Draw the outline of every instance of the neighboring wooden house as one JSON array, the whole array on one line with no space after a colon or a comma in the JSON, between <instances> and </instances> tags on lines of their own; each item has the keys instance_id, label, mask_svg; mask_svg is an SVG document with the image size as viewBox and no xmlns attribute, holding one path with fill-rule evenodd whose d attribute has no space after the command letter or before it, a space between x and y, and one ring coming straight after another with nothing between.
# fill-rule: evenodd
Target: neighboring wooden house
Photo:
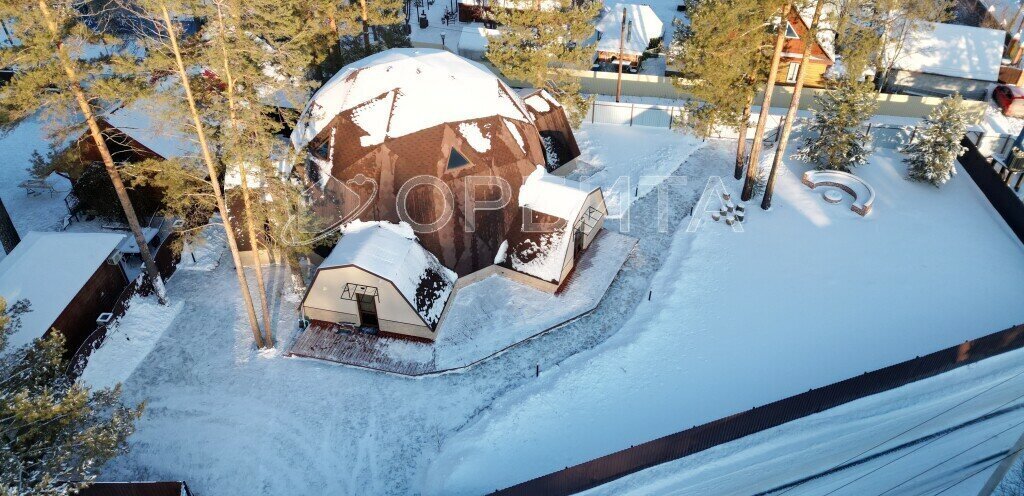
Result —
<instances>
[{"instance_id":1,"label":"neighboring wooden house","mask_svg":"<svg viewBox=\"0 0 1024 496\"><path fill-rule=\"evenodd\" d=\"M804 39L809 30L810 14L791 10L786 23L786 33L777 78L778 84L795 84L800 66L803 62L802 57L805 46ZM807 59L808 68L805 78L804 85L808 87L824 87L828 81L826 75L835 62L835 58L830 40L831 36L826 30L820 30Z\"/></svg>"},{"instance_id":2,"label":"neighboring wooden house","mask_svg":"<svg viewBox=\"0 0 1024 496\"><path fill-rule=\"evenodd\" d=\"M147 99L114 109L99 116L98 123L104 137L104 141L114 161L119 164L136 163L149 159L194 158L199 156L198 148L193 139L185 135L179 120L170 116L168 110L155 100ZM86 133L77 140L78 153L85 167L82 176L71 178L75 192L86 210L120 212L120 207L112 197L103 191L112 191L112 186L105 170L100 153L90 133ZM138 215L142 217L149 217L158 211L163 204L163 191L158 188L146 185L142 186L129 186L129 195ZM97 188L94 182L102 182L105 188ZM78 183L84 177L84 183Z\"/></svg>"},{"instance_id":3,"label":"neighboring wooden house","mask_svg":"<svg viewBox=\"0 0 1024 496\"><path fill-rule=\"evenodd\" d=\"M596 62L615 64L620 62L632 69L638 68L646 51L661 41L664 35L664 24L651 7L645 4L615 4L611 9L606 8L605 13L596 26L597 39L596 52ZM626 14L626 22L625 39L622 39L622 26L624 9Z\"/></svg>"},{"instance_id":4,"label":"neighboring wooden house","mask_svg":"<svg viewBox=\"0 0 1024 496\"><path fill-rule=\"evenodd\" d=\"M561 7L561 2L554 0L458 0L458 13L460 22L481 22L490 23L492 18L490 12L497 9L536 9L549 10Z\"/></svg>"},{"instance_id":5,"label":"neighboring wooden house","mask_svg":"<svg viewBox=\"0 0 1024 496\"><path fill-rule=\"evenodd\" d=\"M888 58L893 61L893 68L886 77L886 85L889 90L908 94L928 96L945 96L957 92L967 99L983 100L989 85L998 81L1004 49L1005 35L1004 31L967 26L936 23L923 23L921 28L909 34L904 44L900 46L894 44L889 47Z\"/></svg>"},{"instance_id":6,"label":"neighboring wooden house","mask_svg":"<svg viewBox=\"0 0 1024 496\"><path fill-rule=\"evenodd\" d=\"M120 249L127 235L111 233L29 232L14 250L0 261L0 294L10 305L25 298L31 304L30 311L22 315L20 328L9 337L9 350L28 344L55 329L65 335L68 355L72 354L97 327L97 319L102 314L110 311L129 282L122 267Z\"/></svg>"}]
</instances>

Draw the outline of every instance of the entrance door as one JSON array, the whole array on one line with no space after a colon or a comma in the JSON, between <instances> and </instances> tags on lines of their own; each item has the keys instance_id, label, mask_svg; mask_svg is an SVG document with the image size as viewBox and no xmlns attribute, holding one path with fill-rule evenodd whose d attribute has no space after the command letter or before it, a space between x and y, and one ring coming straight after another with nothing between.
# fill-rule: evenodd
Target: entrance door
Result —
<instances>
[{"instance_id":1,"label":"entrance door","mask_svg":"<svg viewBox=\"0 0 1024 496\"><path fill-rule=\"evenodd\" d=\"M374 295L361 294L357 294L357 304L361 326L374 327L378 327L379 325Z\"/></svg>"}]
</instances>

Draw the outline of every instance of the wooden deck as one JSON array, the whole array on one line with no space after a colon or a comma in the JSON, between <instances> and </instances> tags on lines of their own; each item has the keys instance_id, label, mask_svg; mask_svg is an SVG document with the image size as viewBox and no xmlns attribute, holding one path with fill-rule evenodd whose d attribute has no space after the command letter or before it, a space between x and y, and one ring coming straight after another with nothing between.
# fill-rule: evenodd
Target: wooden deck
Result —
<instances>
[{"instance_id":1,"label":"wooden deck","mask_svg":"<svg viewBox=\"0 0 1024 496\"><path fill-rule=\"evenodd\" d=\"M406 375L420 375L434 371L433 344L364 333L352 324L335 324L314 321L296 338L286 355L325 360L348 365ZM395 355L405 355L409 358L405 360L396 360ZM399 348L408 353L396 353L394 348Z\"/></svg>"}]
</instances>

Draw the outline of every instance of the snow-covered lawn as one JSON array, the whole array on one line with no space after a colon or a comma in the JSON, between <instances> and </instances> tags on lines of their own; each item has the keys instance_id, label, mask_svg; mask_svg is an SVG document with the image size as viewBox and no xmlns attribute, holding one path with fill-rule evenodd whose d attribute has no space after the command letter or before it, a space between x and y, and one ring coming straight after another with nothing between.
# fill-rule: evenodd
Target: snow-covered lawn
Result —
<instances>
[{"instance_id":1,"label":"snow-covered lawn","mask_svg":"<svg viewBox=\"0 0 1024 496\"><path fill-rule=\"evenodd\" d=\"M677 167L705 144L697 137L672 130L646 127L627 127L611 124L588 124L575 134L582 153L580 159L591 167L581 166L566 177L591 185L601 187L605 195L610 218L619 217L637 197L644 196L655 188L665 176L671 175Z\"/></svg>"},{"instance_id":2,"label":"snow-covered lawn","mask_svg":"<svg viewBox=\"0 0 1024 496\"><path fill-rule=\"evenodd\" d=\"M849 210L849 199L836 206L823 202L821 189L812 191L798 181L806 166L798 164L780 174L773 211L766 213L753 206L740 234L721 224L706 224L695 233L677 232L668 261L652 282L652 301L640 301L625 326L603 345L564 362L558 371L508 394L446 444L423 480L428 493L474 494L519 482L696 425L1024 322L1024 313L1016 305L1024 272L1024 249L963 170L943 189L906 181L898 154L879 150L868 165L855 171L876 189L874 211L865 219Z\"/></svg>"},{"instance_id":3,"label":"snow-covered lawn","mask_svg":"<svg viewBox=\"0 0 1024 496\"><path fill-rule=\"evenodd\" d=\"M490 406L495 399L533 380L539 365L542 377L572 355L596 346L620 329L635 303L646 297L650 280L666 258L672 234L659 231L657 193L636 200L629 235L640 240L637 250L616 278L598 309L555 331L530 340L465 371L413 380L254 350L229 262L223 261L209 272L179 270L167 284L171 301L185 304L168 322L121 321L118 334L153 336L149 328L167 327L124 385L127 401L147 401L147 410L131 440L131 452L105 467L104 479L185 479L198 494L419 494L420 471L434 458L445 440ZM663 219L671 230L682 227L703 186L703 176L725 173L732 166L717 160L731 145L711 143L688 157L673 155L677 149L666 146L657 158L665 175L683 171L700 177L686 184L675 183L663 192L668 208ZM279 269L267 271L269 287L284 294L272 301L279 350L286 350L295 334L300 293L291 288L291 275ZM642 133L619 127L587 125L583 133L600 133L603 146L613 150L642 149ZM622 150L603 163L626 171L631 153ZM666 131L661 142L667 146L671 137L685 143L686 137ZM614 230L618 221L610 220L605 225Z\"/></svg>"}]
</instances>

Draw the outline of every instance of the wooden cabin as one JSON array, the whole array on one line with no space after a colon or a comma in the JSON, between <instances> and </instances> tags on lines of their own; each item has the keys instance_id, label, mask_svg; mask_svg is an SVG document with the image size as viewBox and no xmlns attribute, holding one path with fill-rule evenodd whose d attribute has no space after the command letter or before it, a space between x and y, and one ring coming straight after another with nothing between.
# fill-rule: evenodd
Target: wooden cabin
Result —
<instances>
[{"instance_id":1,"label":"wooden cabin","mask_svg":"<svg viewBox=\"0 0 1024 496\"><path fill-rule=\"evenodd\" d=\"M664 24L651 7L645 4L616 4L606 11L596 26L597 40L595 62L614 64L621 63L632 71L638 68L647 50L661 41L664 35ZM625 39L622 39L622 22L624 9L626 14L626 22Z\"/></svg>"},{"instance_id":2,"label":"wooden cabin","mask_svg":"<svg viewBox=\"0 0 1024 496\"><path fill-rule=\"evenodd\" d=\"M28 300L31 309L20 317L21 327L9 337L8 351L27 345L55 330L65 335L67 356L72 355L95 329L100 315L111 310L129 282L121 263L120 249L126 238L125 234L109 233L29 232L13 251L0 261L0 295L11 305L20 300Z\"/></svg>"}]
</instances>

